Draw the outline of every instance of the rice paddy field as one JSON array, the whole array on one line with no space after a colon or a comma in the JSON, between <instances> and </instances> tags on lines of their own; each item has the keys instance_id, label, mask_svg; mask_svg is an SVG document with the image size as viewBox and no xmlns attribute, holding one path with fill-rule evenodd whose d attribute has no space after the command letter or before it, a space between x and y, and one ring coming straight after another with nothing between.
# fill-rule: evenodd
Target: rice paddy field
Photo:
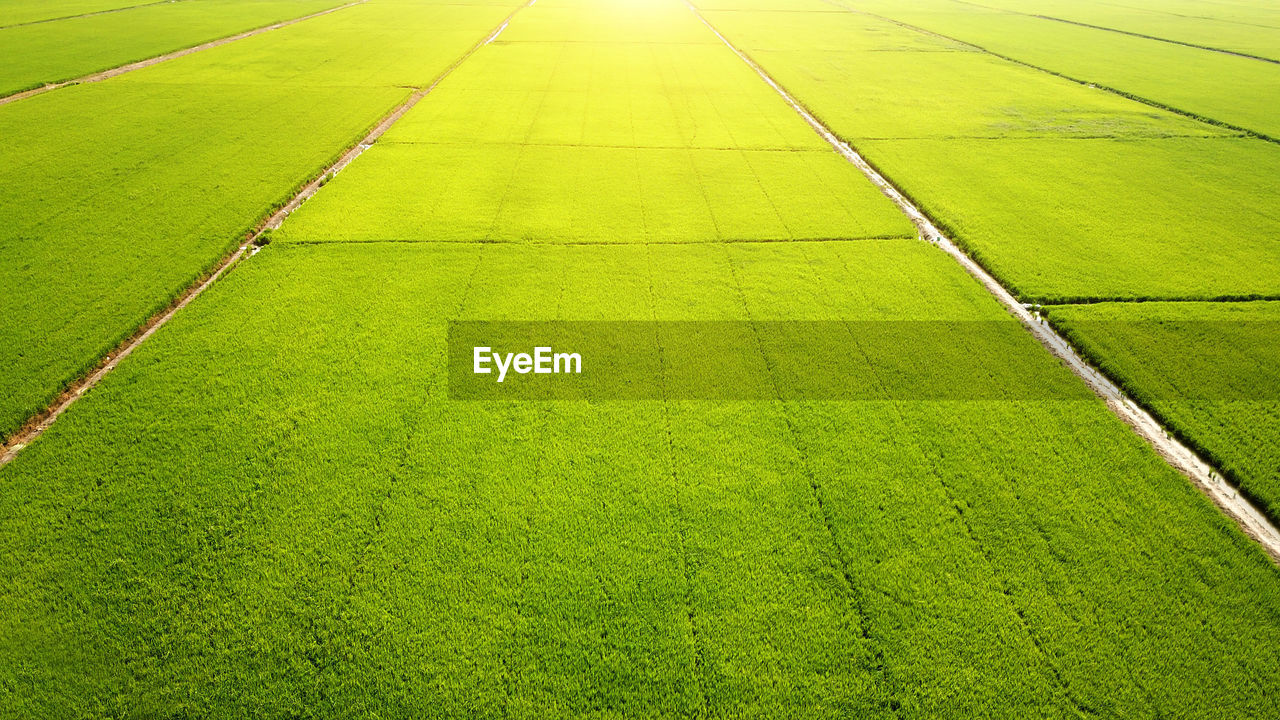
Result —
<instances>
[{"instance_id":1,"label":"rice paddy field","mask_svg":"<svg viewBox=\"0 0 1280 720\"><path fill-rule=\"evenodd\" d=\"M1275 127L1280 11L1262 0L1152 2L801 0L219 0L0 0L0 199L0 717L9 718L583 718L1275 717L1280 714L1280 552L1270 538L1280 517L1280 131ZM542 344L580 355L580 372L533 370ZM151 58L157 61L104 79L14 94ZM1099 387L1100 377L1152 418L1153 435ZM1229 500L1178 458L1195 452ZM480 371L480 350L493 351L503 376Z\"/></svg>"}]
</instances>

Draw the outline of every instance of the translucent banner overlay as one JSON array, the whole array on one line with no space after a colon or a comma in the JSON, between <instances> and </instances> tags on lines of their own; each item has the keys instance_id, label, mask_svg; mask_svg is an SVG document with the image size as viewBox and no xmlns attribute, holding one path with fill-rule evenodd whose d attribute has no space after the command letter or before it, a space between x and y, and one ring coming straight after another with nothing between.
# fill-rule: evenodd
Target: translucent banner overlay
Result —
<instances>
[{"instance_id":1,"label":"translucent banner overlay","mask_svg":"<svg viewBox=\"0 0 1280 720\"><path fill-rule=\"evenodd\" d=\"M1002 400L1086 400L1094 396L1013 321L881 321L501 322L455 321L448 327L448 393L454 400L585 400L595 402L655 400L753 401Z\"/></svg>"}]
</instances>

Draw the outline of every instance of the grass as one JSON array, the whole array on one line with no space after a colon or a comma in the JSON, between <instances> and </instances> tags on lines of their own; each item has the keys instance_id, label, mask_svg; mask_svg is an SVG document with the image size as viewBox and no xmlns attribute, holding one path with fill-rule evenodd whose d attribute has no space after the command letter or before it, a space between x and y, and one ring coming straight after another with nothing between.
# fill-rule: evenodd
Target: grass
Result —
<instances>
[{"instance_id":1,"label":"grass","mask_svg":"<svg viewBox=\"0 0 1280 720\"><path fill-rule=\"evenodd\" d=\"M1113 303L1048 308L1048 318L1123 387L1162 419L1176 434L1204 454L1274 520L1280 518L1280 372L1280 302L1247 302L1243 303Z\"/></svg>"},{"instance_id":2,"label":"grass","mask_svg":"<svg viewBox=\"0 0 1280 720\"><path fill-rule=\"evenodd\" d=\"M0 136L23 139L0 150L0 247L11 261L0 265L0 379L0 434L7 435L172 298L234 246L253 225L409 94L401 82L428 82L510 12L503 7L430 7L372 3L351 9L346 17L329 16L100 83L64 89L0 108ZM340 58L342 71L329 69Z\"/></svg>"},{"instance_id":3,"label":"grass","mask_svg":"<svg viewBox=\"0 0 1280 720\"><path fill-rule=\"evenodd\" d=\"M299 17L342 4L339 0L188 0L183 2L149 5L127 11L10 28L0 28L0 39L9 54L0 70L0 96L50 83L64 81L192 46L292 18Z\"/></svg>"},{"instance_id":4,"label":"grass","mask_svg":"<svg viewBox=\"0 0 1280 720\"><path fill-rule=\"evenodd\" d=\"M213 287L3 472L0 573L16 592L0 596L8 708L17 714L179 713L219 715L361 714L457 716L634 715L1023 715L1210 713L1274 713L1279 573L1206 500L1154 456L1095 400L811 403L463 403L447 400L441 361L446 319L1012 320L945 256L921 242L896 240L755 245L561 247L459 244L270 246ZM1047 379L1071 377L1023 335L1035 363L1024 371Z\"/></svg>"}]
</instances>

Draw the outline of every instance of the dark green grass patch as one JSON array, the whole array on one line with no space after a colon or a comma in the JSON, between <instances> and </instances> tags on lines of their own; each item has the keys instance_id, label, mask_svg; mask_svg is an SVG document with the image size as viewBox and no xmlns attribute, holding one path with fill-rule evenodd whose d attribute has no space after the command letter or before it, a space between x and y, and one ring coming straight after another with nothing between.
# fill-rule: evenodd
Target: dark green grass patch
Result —
<instances>
[{"instance_id":1,"label":"dark green grass patch","mask_svg":"<svg viewBox=\"0 0 1280 720\"><path fill-rule=\"evenodd\" d=\"M1181 438L1202 452L1273 519L1280 518L1280 302L1252 302L1244 303L1112 303L1048 308L1048 316L1079 348L1145 406L1151 409Z\"/></svg>"},{"instance_id":2,"label":"dark green grass patch","mask_svg":"<svg viewBox=\"0 0 1280 720\"><path fill-rule=\"evenodd\" d=\"M914 240L857 243L580 247L419 244L268 246L185 310L0 475L0 576L15 592L0 594L0 673L6 710L22 715L97 714L479 716L1008 716L1274 714L1280 625L1280 575L1258 549L1094 400L906 403L456 402L445 398L444 345L448 318L573 320L1000 319L1005 313L943 254ZM1030 372L1069 377L1047 354Z\"/></svg>"}]
</instances>

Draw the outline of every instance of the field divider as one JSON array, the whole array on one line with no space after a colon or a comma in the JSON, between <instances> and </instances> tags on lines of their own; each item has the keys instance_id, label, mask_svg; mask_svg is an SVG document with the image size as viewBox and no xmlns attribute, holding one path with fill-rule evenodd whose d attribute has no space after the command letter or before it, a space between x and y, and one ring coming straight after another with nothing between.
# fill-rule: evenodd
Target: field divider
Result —
<instances>
[{"instance_id":1,"label":"field divider","mask_svg":"<svg viewBox=\"0 0 1280 720\"><path fill-rule=\"evenodd\" d=\"M31 89L0 97L0 106L73 85L100 82L134 71L272 31L284 28L303 21L319 17L363 4L369 0L354 0L345 4L329 8L313 13L245 31L168 53L166 53L76 78L47 84Z\"/></svg>"},{"instance_id":2,"label":"field divider","mask_svg":"<svg viewBox=\"0 0 1280 720\"><path fill-rule=\"evenodd\" d=\"M494 29L441 72L429 85L418 88L388 113L364 136L298 190L292 197L245 236L242 242L199 279L190 285L167 307L147 320L131 336L102 358L92 371L70 384L47 409L30 418L18 431L4 441L0 462L0 468L13 461L22 450L46 431L77 400L94 387L123 360L170 320L178 312L211 286L242 259L257 253L266 233L279 227L288 216L340 171L376 142L390 127L477 51L489 43L514 17L519 11L531 5L533 0L516 8Z\"/></svg>"},{"instance_id":3,"label":"field divider","mask_svg":"<svg viewBox=\"0 0 1280 720\"><path fill-rule=\"evenodd\" d=\"M1115 383L1081 356L1068 341L1037 313L1025 306L981 265L962 250L949 238L912 202L847 143L841 140L760 66L719 32L692 3L686 0L687 6L717 37L771 87L837 152L856 167L912 221L922 238L944 251L1003 305L1036 340L1075 374L1123 421L1170 465L1189 479L1249 537L1258 543L1274 562L1280 564L1280 531L1209 463L1181 442L1152 415L1131 398Z\"/></svg>"}]
</instances>

